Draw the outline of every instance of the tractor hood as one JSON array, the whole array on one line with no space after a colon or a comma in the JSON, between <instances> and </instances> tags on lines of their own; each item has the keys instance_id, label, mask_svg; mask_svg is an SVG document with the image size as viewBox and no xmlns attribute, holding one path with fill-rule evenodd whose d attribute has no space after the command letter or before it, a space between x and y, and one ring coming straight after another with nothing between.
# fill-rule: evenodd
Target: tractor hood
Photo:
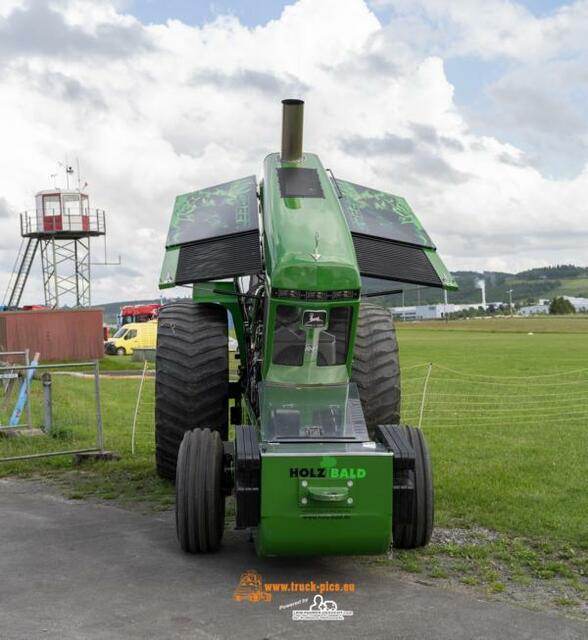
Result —
<instances>
[{"instance_id":1,"label":"tractor hood","mask_svg":"<svg viewBox=\"0 0 588 640\"><path fill-rule=\"evenodd\" d=\"M316 154L307 154L298 162L281 162L278 153L267 156L264 165L263 201L263 231L266 266L271 286L278 289L335 290L360 289L361 283L352 238L347 224L342 214L334 187Z\"/></svg>"}]
</instances>

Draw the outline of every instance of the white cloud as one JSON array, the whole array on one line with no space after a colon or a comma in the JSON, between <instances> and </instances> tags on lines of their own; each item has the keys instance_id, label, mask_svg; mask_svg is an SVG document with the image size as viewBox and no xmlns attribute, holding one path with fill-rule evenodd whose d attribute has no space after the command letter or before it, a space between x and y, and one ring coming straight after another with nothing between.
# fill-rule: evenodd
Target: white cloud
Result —
<instances>
[{"instance_id":1,"label":"white cloud","mask_svg":"<svg viewBox=\"0 0 588 640\"><path fill-rule=\"evenodd\" d=\"M22 7L25 3L25 0L3 0L2 4L0 4L0 17L4 17L8 15L14 11L14 9Z\"/></svg>"},{"instance_id":2,"label":"white cloud","mask_svg":"<svg viewBox=\"0 0 588 640\"><path fill-rule=\"evenodd\" d=\"M390 28L404 41L412 40L415 47L425 47L430 52L435 48L447 55L474 55L483 58L510 58L520 60L546 60L560 55L562 51L571 52L585 52L588 32L588 3L584 0L577 0L542 17L537 17L522 5L512 0L371 0L370 4L375 7L388 7L394 10L396 17ZM414 41L414 36L427 34L427 39Z\"/></svg>"},{"instance_id":3,"label":"white cloud","mask_svg":"<svg viewBox=\"0 0 588 640\"><path fill-rule=\"evenodd\" d=\"M478 132L495 135L524 147L545 171L558 176L572 176L580 171L588 155L588 43L588 1L577 0L539 17L520 4L511 0L372 0L371 5L390 8L394 17L384 30L390 48L398 54L412 59L435 55L454 62L466 61L467 71L453 66L453 76L459 80L461 72L467 92L467 84L484 85L475 98L463 98L464 108L473 107L468 119ZM500 79L493 77L497 69L502 69ZM485 81L486 66L489 74ZM477 71L476 80L471 77Z\"/></svg>"},{"instance_id":4,"label":"white cloud","mask_svg":"<svg viewBox=\"0 0 588 640\"><path fill-rule=\"evenodd\" d=\"M58 159L79 155L94 205L108 210L110 258L121 253L124 268L98 268L93 297L98 301L156 295L158 274L174 195L258 172L264 155L279 147L280 101L286 92L303 91L307 104L305 144L341 177L407 196L452 267L517 269L547 262L586 262L585 194L588 186L588 170L569 180L550 180L528 163L522 151L493 137L475 135L453 100L453 88L445 76L442 58L393 39L390 27L383 27L362 0L301 0L285 9L280 19L249 30L232 17L220 17L204 27L192 27L172 19L164 25L146 26L116 11L116 4L86 0L55 2L50 25L70 38L64 51L52 40L44 40L44 49L14 45L4 51L4 68L0 75L0 169L3 212L31 208L34 192L49 185ZM15 217L0 216L0 270L5 284L18 242L18 228ZM38 300L40 292L38 267L27 300ZM458 19L465 22L465 4L456 2ZM0 31L15 13L0 17ZM528 19L514 12L512 21ZM35 1L28 11L40 10Z\"/></svg>"}]
</instances>

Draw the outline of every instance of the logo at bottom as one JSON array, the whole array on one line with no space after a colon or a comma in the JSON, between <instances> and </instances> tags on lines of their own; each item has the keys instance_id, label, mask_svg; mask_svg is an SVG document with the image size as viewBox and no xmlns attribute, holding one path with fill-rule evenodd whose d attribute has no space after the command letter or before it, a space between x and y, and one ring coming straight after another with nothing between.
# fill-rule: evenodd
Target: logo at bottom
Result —
<instances>
[{"instance_id":1,"label":"logo at bottom","mask_svg":"<svg viewBox=\"0 0 588 640\"><path fill-rule=\"evenodd\" d=\"M353 611L342 610L338 609L337 603L333 600L325 600L322 595L316 594L311 605L308 609L296 609L292 611L292 620L299 621L317 620L324 621L343 621L345 617L353 615Z\"/></svg>"}]
</instances>

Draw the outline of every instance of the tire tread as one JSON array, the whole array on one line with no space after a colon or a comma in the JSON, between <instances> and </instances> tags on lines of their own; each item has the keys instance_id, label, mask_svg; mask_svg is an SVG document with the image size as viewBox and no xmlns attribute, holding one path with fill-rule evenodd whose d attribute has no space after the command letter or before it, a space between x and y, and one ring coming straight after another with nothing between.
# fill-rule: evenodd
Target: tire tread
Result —
<instances>
[{"instance_id":1,"label":"tire tread","mask_svg":"<svg viewBox=\"0 0 588 640\"><path fill-rule=\"evenodd\" d=\"M357 385L369 434L372 438L377 424L398 424L400 419L400 374L397 339L391 315L384 307L367 303L361 303L356 334L351 381Z\"/></svg>"},{"instance_id":2,"label":"tire tread","mask_svg":"<svg viewBox=\"0 0 588 640\"><path fill-rule=\"evenodd\" d=\"M406 438L413 448L415 453L415 468L413 473L414 489L412 519L411 523L399 523L393 522L393 546L397 548L408 549L426 546L430 541L434 526L434 496L432 470L430 456L425 437L421 429L414 427L395 427L402 431Z\"/></svg>"},{"instance_id":3,"label":"tire tread","mask_svg":"<svg viewBox=\"0 0 588 640\"><path fill-rule=\"evenodd\" d=\"M217 304L182 302L169 303L160 310L158 326L156 361L155 426L157 474L161 477L174 481L176 477L176 464L179 447L185 432L198 427L207 427L220 433L223 440L228 437L228 322L225 308Z\"/></svg>"}]
</instances>

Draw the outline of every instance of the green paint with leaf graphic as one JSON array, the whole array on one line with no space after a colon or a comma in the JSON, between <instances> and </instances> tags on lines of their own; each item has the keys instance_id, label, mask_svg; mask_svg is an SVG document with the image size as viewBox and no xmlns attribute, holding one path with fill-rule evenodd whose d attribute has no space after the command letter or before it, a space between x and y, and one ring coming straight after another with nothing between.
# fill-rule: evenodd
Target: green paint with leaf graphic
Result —
<instances>
[{"instance_id":1,"label":"green paint with leaf graphic","mask_svg":"<svg viewBox=\"0 0 588 640\"><path fill-rule=\"evenodd\" d=\"M167 248L179 245L253 230L258 228L257 188L255 176L248 177L200 190L177 196L172 216L167 242Z\"/></svg>"},{"instance_id":2,"label":"green paint with leaf graphic","mask_svg":"<svg viewBox=\"0 0 588 640\"><path fill-rule=\"evenodd\" d=\"M342 200L342 207L351 232L412 244L424 247L434 248L434 244L408 203L403 197L383 192L342 180L336 179L337 184L343 196Z\"/></svg>"}]
</instances>

